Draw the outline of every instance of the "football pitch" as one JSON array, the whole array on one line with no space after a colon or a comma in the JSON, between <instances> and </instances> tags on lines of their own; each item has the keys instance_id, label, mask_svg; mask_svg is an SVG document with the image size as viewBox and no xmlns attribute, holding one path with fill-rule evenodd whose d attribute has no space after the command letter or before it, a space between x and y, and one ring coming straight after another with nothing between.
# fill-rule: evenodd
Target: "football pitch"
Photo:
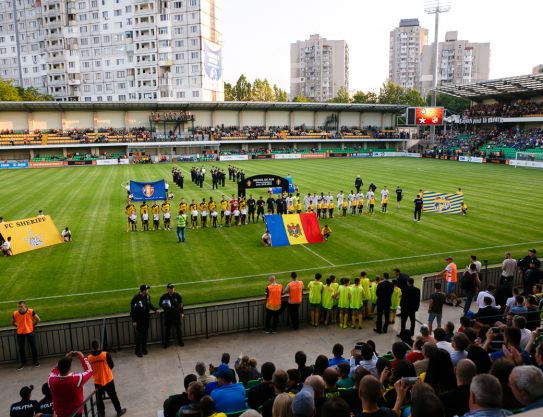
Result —
<instances>
[{"instance_id":1,"label":"football pitch","mask_svg":"<svg viewBox=\"0 0 543 417\"><path fill-rule=\"evenodd\" d=\"M384 185L388 186L392 197L387 214L380 213L378 203L374 215L339 217L336 208L334 219L320 220L321 228L326 222L334 232L329 241L321 244L268 248L262 246L260 238L265 228L263 224L227 228L187 230L187 243L177 244L175 230L126 233L126 192L120 185L130 179L148 181L166 178L175 195L174 208L182 197L187 201L212 197L216 201L237 191L237 184L227 180L224 189L212 190L209 173L202 189L190 182L190 163L176 164L185 173L185 186L182 191L171 182L172 164L138 165L0 171L0 215L9 220L35 216L40 209L52 217L58 229L69 226L73 234L73 242L0 259L0 327L8 325L17 300L26 299L45 321L128 312L130 299L142 282L152 285L151 294L155 304L169 282L176 283L186 305L263 295L267 275L274 273L282 283L288 282L290 272L295 270L306 283L317 272L353 277L365 270L372 276L397 267L411 275L441 270L446 255L453 255L460 269L467 265L471 253L490 263L501 262L505 250L511 250L515 257L524 256L528 248L543 249L543 224L541 214L543 195L543 175L541 171L490 164L486 165L424 159L383 158L379 159L338 159L234 162L248 175L263 174L291 175L302 195L315 192L350 193L357 173L363 177L365 191L371 182L377 185L377 196ZM469 207L468 216L423 213L421 223L413 222L413 199L419 189L452 193L461 187ZM398 184L404 189L404 198L401 209L396 209L394 190ZM253 197L266 196L266 189L252 190ZM228 162L216 163L226 169ZM206 163L208 173L213 163Z\"/></svg>"}]
</instances>

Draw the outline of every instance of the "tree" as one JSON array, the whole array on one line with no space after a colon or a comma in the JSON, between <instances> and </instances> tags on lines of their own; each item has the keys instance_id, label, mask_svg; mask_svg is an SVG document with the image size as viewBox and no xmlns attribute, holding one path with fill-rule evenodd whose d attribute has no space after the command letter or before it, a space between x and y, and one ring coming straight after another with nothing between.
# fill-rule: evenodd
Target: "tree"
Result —
<instances>
[{"instance_id":1,"label":"tree","mask_svg":"<svg viewBox=\"0 0 543 417\"><path fill-rule=\"evenodd\" d=\"M36 88L30 87L26 89L19 87L17 87L18 92L21 100L24 101L53 101L54 99L52 96L40 93Z\"/></svg>"},{"instance_id":2,"label":"tree","mask_svg":"<svg viewBox=\"0 0 543 417\"><path fill-rule=\"evenodd\" d=\"M235 94L234 89L230 83L225 82L224 85L224 100L227 101L235 101Z\"/></svg>"},{"instance_id":3,"label":"tree","mask_svg":"<svg viewBox=\"0 0 543 417\"><path fill-rule=\"evenodd\" d=\"M274 101L273 91L267 79L262 80L257 78L252 85L251 96L251 101L262 101L267 102Z\"/></svg>"},{"instance_id":4,"label":"tree","mask_svg":"<svg viewBox=\"0 0 543 417\"><path fill-rule=\"evenodd\" d=\"M411 88L409 89L405 89L404 92L404 96L401 103L402 104L413 106L425 106L426 102L418 90Z\"/></svg>"},{"instance_id":5,"label":"tree","mask_svg":"<svg viewBox=\"0 0 543 417\"><path fill-rule=\"evenodd\" d=\"M21 101L20 95L17 89L10 80L6 81L4 80L0 80L0 101Z\"/></svg>"},{"instance_id":6,"label":"tree","mask_svg":"<svg viewBox=\"0 0 543 417\"><path fill-rule=\"evenodd\" d=\"M379 104L404 104L403 101L405 97L404 90L401 86L389 80L384 83L380 89L379 98Z\"/></svg>"},{"instance_id":7,"label":"tree","mask_svg":"<svg viewBox=\"0 0 543 417\"><path fill-rule=\"evenodd\" d=\"M274 83L273 88L274 101L279 102L284 102L288 101L288 96L286 92L280 88L275 84Z\"/></svg>"},{"instance_id":8,"label":"tree","mask_svg":"<svg viewBox=\"0 0 543 417\"><path fill-rule=\"evenodd\" d=\"M371 92L355 91L357 92L353 95L353 99L352 101L353 103L362 104L373 104L378 103L378 97L376 93L372 92Z\"/></svg>"},{"instance_id":9,"label":"tree","mask_svg":"<svg viewBox=\"0 0 543 417\"><path fill-rule=\"evenodd\" d=\"M328 101L331 103L349 103L350 101L349 93L346 87L345 86L341 86L338 90L336 96Z\"/></svg>"},{"instance_id":10,"label":"tree","mask_svg":"<svg viewBox=\"0 0 543 417\"><path fill-rule=\"evenodd\" d=\"M445 94L438 93L436 100L436 106L442 106L451 111L455 113L461 113L470 106L470 100ZM431 102L431 93L427 97L427 102L429 106Z\"/></svg>"},{"instance_id":11,"label":"tree","mask_svg":"<svg viewBox=\"0 0 543 417\"><path fill-rule=\"evenodd\" d=\"M299 95L295 97L294 96L293 102L298 102L302 103L311 102L312 100L303 95Z\"/></svg>"},{"instance_id":12,"label":"tree","mask_svg":"<svg viewBox=\"0 0 543 417\"><path fill-rule=\"evenodd\" d=\"M234 94L233 96L235 101L251 101L251 92L252 90L251 85L244 74L241 74L236 83L234 87Z\"/></svg>"}]
</instances>

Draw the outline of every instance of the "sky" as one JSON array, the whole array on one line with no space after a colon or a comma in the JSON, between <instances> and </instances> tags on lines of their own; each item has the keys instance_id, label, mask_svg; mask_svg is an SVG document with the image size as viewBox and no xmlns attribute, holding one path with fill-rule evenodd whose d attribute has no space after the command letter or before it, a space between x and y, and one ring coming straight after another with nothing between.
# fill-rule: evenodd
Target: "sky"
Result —
<instances>
[{"instance_id":1,"label":"sky","mask_svg":"<svg viewBox=\"0 0 543 417\"><path fill-rule=\"evenodd\" d=\"M242 72L251 81L257 78L266 78L285 90L290 90L290 42L308 39L310 34L319 34L324 38L346 40L349 47L350 59L349 78L349 90L377 91L388 76L388 64L389 32L399 25L400 18L418 18L422 26L429 29L429 44L434 40L434 15L428 15L424 11L426 0L222 0L223 56L225 81L234 83ZM543 44L541 34L541 17L543 13L543 0L450 0L451 11L440 15L439 41L443 41L447 30L458 30L459 39L466 39L472 42L490 42L491 53L490 64L490 79L529 74L534 66L543 63Z\"/></svg>"}]
</instances>

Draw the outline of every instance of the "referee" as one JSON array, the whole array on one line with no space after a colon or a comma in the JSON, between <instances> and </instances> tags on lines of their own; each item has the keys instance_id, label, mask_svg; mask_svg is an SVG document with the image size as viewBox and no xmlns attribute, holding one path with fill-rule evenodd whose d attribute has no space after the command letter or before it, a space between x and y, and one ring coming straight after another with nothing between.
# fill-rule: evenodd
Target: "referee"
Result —
<instances>
[{"instance_id":1,"label":"referee","mask_svg":"<svg viewBox=\"0 0 543 417\"><path fill-rule=\"evenodd\" d=\"M185 346L182 339L181 320L184 316L184 311L182 297L180 294L174 291L174 284L167 284L167 292L160 297L159 304L163 309L164 313L164 340L163 347L166 348L169 346L171 331L173 326L175 329L179 346Z\"/></svg>"}]
</instances>

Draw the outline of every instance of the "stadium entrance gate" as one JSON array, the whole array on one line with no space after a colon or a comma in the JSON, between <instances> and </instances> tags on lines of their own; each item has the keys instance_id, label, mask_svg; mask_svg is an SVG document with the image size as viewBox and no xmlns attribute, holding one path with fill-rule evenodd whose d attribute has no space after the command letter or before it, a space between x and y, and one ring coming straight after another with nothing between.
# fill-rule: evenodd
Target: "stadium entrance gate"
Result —
<instances>
[{"instance_id":1,"label":"stadium entrance gate","mask_svg":"<svg viewBox=\"0 0 543 417\"><path fill-rule=\"evenodd\" d=\"M279 176L268 174L262 174L246 178L238 183L238 196L241 196L245 197L246 193L246 189L261 188L270 188L281 187L283 192L289 192L289 183L287 179Z\"/></svg>"}]
</instances>

